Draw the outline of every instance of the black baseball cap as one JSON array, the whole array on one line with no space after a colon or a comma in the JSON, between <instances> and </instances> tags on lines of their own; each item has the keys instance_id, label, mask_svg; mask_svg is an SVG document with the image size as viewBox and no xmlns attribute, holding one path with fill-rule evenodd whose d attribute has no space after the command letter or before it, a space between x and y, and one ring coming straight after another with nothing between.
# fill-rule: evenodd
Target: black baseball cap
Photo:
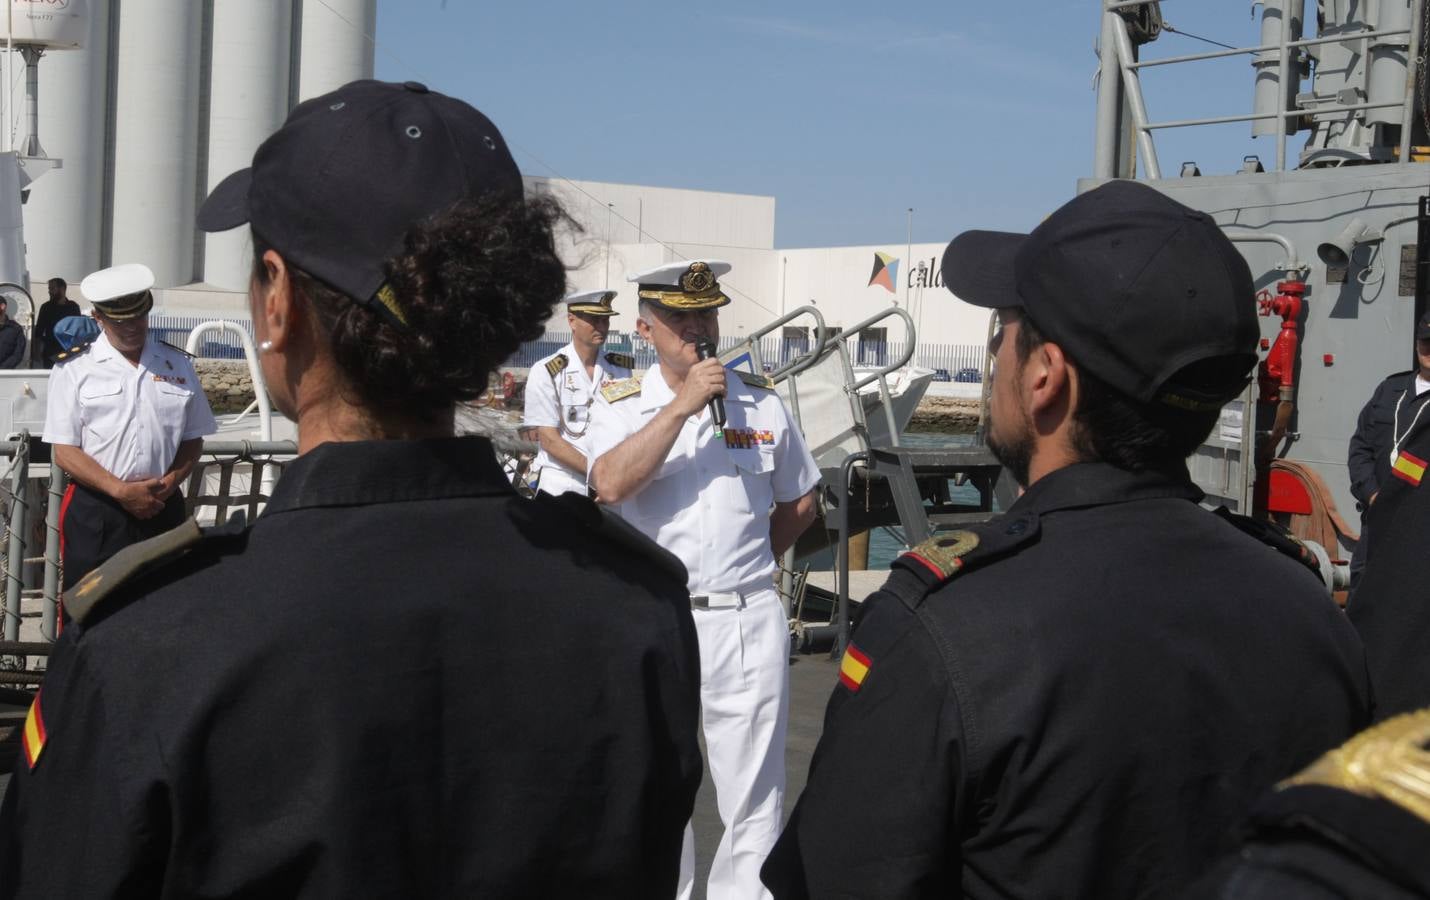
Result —
<instances>
[{"instance_id":1,"label":"black baseball cap","mask_svg":"<svg viewBox=\"0 0 1430 900\"><path fill-rule=\"evenodd\" d=\"M467 103L430 90L418 82L394 83L362 79L295 106L282 127L259 146L251 167L231 174L215 188L198 212L198 227L207 232L225 231L247 223L293 265L355 300L381 311L390 304L375 298L385 279L385 262L400 251L410 226L460 200L498 192L522 195L521 175L502 135L487 117Z\"/></svg>"},{"instance_id":2,"label":"black baseball cap","mask_svg":"<svg viewBox=\"0 0 1430 900\"><path fill-rule=\"evenodd\" d=\"M1425 340L1430 339L1430 312L1426 312L1420 319L1417 324L1415 335L1416 340Z\"/></svg>"},{"instance_id":3,"label":"black baseball cap","mask_svg":"<svg viewBox=\"0 0 1430 900\"><path fill-rule=\"evenodd\" d=\"M1241 393L1258 358L1256 350L1260 333L1249 266L1210 217L1135 181L1113 181L1078 196L1054 212L1029 235L975 230L958 235L949 245L941 262L945 286L961 300L989 309L1019 307L1048 339L1060 345L1078 366L1140 403L1159 402L1189 410L1213 410Z\"/></svg>"}]
</instances>

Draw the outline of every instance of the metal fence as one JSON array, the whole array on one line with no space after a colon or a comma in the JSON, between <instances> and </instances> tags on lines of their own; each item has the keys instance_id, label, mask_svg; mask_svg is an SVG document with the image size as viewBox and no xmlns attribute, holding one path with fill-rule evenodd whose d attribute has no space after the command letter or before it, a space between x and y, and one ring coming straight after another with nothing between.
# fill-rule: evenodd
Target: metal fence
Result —
<instances>
[{"instance_id":1,"label":"metal fence","mask_svg":"<svg viewBox=\"0 0 1430 900\"><path fill-rule=\"evenodd\" d=\"M149 322L150 333L156 338L179 348L184 348L190 332L201 323L212 321L219 317L195 317L160 315L151 315ZM198 355L203 358L226 359L243 359L244 355L238 336L225 334L212 334L199 349ZM232 322L240 326L252 337L253 333L251 321L241 317L222 317L226 321Z\"/></svg>"},{"instance_id":2,"label":"metal fence","mask_svg":"<svg viewBox=\"0 0 1430 900\"><path fill-rule=\"evenodd\" d=\"M911 360L914 365L934 369L937 381L978 380L986 350L984 345L919 343ZM571 333L551 331L538 340L524 343L518 352L505 363L509 368L530 368L539 360L555 353L571 341ZM773 369L784 365L809 350L812 342L809 338L768 336L760 342L760 354L767 368ZM856 366L881 366L901 356L907 345L902 342L856 340L850 354ZM608 352L622 352L634 355L637 370L648 368L656 363L656 353L650 345L632 334L612 331L605 346ZM726 336L719 340L719 349L722 353L741 344L743 338Z\"/></svg>"}]
</instances>

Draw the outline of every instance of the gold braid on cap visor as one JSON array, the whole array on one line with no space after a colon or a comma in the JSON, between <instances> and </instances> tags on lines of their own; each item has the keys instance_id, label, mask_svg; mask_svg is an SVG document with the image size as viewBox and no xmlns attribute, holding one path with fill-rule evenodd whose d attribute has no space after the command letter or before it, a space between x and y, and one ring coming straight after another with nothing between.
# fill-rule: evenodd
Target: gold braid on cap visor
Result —
<instances>
[{"instance_id":1,"label":"gold braid on cap visor","mask_svg":"<svg viewBox=\"0 0 1430 900\"><path fill-rule=\"evenodd\" d=\"M694 292L687 292L677 289L664 290L654 286L647 287L638 291L638 298L656 303L667 308L679 310L713 308L723 306L732 301L720 290L718 283L713 283L709 288Z\"/></svg>"},{"instance_id":2,"label":"gold braid on cap visor","mask_svg":"<svg viewBox=\"0 0 1430 900\"><path fill-rule=\"evenodd\" d=\"M93 304L103 315L112 320L119 321L138 317L145 314L151 309L153 304L152 294L148 289L137 293L125 295L105 301L94 301Z\"/></svg>"}]
</instances>

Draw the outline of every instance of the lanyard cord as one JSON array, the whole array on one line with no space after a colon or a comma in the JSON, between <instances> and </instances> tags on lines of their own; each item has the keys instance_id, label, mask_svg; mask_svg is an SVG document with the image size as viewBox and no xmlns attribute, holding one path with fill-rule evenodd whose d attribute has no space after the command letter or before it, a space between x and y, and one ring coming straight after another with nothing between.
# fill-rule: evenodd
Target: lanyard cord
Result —
<instances>
[{"instance_id":1,"label":"lanyard cord","mask_svg":"<svg viewBox=\"0 0 1430 900\"><path fill-rule=\"evenodd\" d=\"M1416 400L1420 395L1414 394L1415 384L1412 380L1411 385L1402 394L1395 407L1393 422L1393 443L1390 458L1391 464L1394 464L1399 455L1399 449L1401 445L1415 429L1421 415L1430 404L1430 402L1421 404L1405 433L1401 435L1398 424L1401 408L1407 396L1414 395Z\"/></svg>"},{"instance_id":2,"label":"lanyard cord","mask_svg":"<svg viewBox=\"0 0 1430 900\"><path fill-rule=\"evenodd\" d=\"M596 387L600 382L602 373L598 361L587 379L590 385L587 391L587 399L583 407L587 413L583 429L578 432L567 425L568 415L558 415L559 423L561 432L573 438L581 438L588 432L590 423L589 409L593 405ZM570 420L574 422L574 413L578 406L573 404L560 412L569 410ZM566 406L560 403L561 397L561 384L555 384L559 407ZM577 356L577 365L581 367L584 373L584 365Z\"/></svg>"}]
</instances>

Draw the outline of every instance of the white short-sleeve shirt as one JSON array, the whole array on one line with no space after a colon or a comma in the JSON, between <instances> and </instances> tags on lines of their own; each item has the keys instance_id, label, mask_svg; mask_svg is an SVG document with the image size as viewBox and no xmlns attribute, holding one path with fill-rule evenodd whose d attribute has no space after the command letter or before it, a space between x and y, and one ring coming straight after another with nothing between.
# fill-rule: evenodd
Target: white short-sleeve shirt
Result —
<instances>
[{"instance_id":1,"label":"white short-sleeve shirt","mask_svg":"<svg viewBox=\"0 0 1430 900\"><path fill-rule=\"evenodd\" d=\"M688 588L693 594L767 588L777 565L770 546L769 516L774 503L798 500L819 482L819 469L797 427L776 392L749 386L734 373L727 373L726 420L723 440L716 439L708 410L688 419L654 478L626 501L614 507L624 519L682 560L689 571ZM646 425L675 396L656 365L644 375L639 393L611 403L599 396L592 410L588 460L594 461Z\"/></svg>"},{"instance_id":2,"label":"white short-sleeve shirt","mask_svg":"<svg viewBox=\"0 0 1430 900\"><path fill-rule=\"evenodd\" d=\"M216 433L218 427L188 355L148 337L137 367L120 355L102 333L88 350L58 363L50 375L44 438L48 443L77 446L120 480L135 481L162 476L174 462L180 442Z\"/></svg>"},{"instance_id":3,"label":"white short-sleeve shirt","mask_svg":"<svg viewBox=\"0 0 1430 900\"><path fill-rule=\"evenodd\" d=\"M523 427L558 427L562 438L584 453L587 453L590 411L598 391L603 385L631 376L631 370L611 359L611 354L598 354L592 376L588 377L572 344L568 344L556 353L537 361L529 370L525 392ZM584 493L587 487L586 472L572 470L553 459L542 448L533 463L540 473L538 488L546 493L559 494L569 491ZM565 357L566 365L553 376L547 365L558 357Z\"/></svg>"}]
</instances>

